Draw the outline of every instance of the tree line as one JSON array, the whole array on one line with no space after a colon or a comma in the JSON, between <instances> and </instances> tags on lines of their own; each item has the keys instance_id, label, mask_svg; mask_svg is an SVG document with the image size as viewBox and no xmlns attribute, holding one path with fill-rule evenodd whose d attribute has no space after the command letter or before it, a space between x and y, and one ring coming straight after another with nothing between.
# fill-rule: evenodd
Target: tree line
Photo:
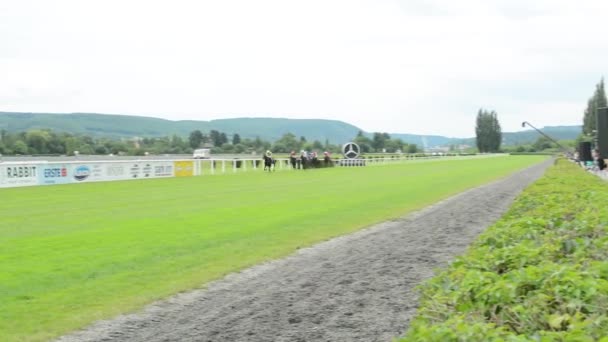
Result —
<instances>
[{"instance_id":1,"label":"tree line","mask_svg":"<svg viewBox=\"0 0 608 342\"><path fill-rule=\"evenodd\" d=\"M230 153L262 153L267 150L279 153L298 152L302 150L311 151L328 151L334 153L341 153L341 145L331 144L327 139L323 142L317 140L309 141L303 136L298 137L291 133L287 133L275 141L271 142L257 137L253 139L243 138L238 134L229 134L215 130L203 133L199 130L194 130L186 138L176 135L164 137L151 137L124 139L78 135L62 132L56 132L49 129L37 129L24 132L9 132L5 130L0 130L0 154L5 155L101 155L190 154L197 148L210 148L213 154ZM413 153L418 151L416 144L408 144L398 139L392 139L388 133L374 133L372 138L366 137L361 130L353 140L359 144L363 152L384 152L393 153L399 151Z\"/></svg>"}]
</instances>

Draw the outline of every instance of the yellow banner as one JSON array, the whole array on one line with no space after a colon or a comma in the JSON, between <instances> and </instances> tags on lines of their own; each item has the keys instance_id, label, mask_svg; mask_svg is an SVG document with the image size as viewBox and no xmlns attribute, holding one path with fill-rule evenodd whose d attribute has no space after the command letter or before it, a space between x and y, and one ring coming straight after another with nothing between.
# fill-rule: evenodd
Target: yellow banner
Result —
<instances>
[{"instance_id":1,"label":"yellow banner","mask_svg":"<svg viewBox=\"0 0 608 342\"><path fill-rule=\"evenodd\" d=\"M175 161L174 163L175 175L177 177L184 177L193 176L194 172L194 166L193 161Z\"/></svg>"}]
</instances>

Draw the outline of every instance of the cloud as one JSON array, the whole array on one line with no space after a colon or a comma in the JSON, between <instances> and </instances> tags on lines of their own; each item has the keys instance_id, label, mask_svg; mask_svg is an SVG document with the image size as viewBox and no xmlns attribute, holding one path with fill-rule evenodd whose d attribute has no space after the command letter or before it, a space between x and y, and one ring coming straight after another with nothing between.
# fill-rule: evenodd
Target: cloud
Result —
<instances>
[{"instance_id":1,"label":"cloud","mask_svg":"<svg viewBox=\"0 0 608 342\"><path fill-rule=\"evenodd\" d=\"M522 118L538 125L579 124L586 101L606 69L604 56L608 55L602 16L608 8L604 1L492 1L464 0L456 2L444 0L372 1L312 1L301 2L272 0L182 1L24 1L0 4L0 93L0 110L56 112L103 112L158 116L173 119L207 119L240 116L267 116L345 120L369 131L439 134L453 136L473 136L476 111L481 107L497 110L504 130L519 130Z\"/></svg>"}]
</instances>

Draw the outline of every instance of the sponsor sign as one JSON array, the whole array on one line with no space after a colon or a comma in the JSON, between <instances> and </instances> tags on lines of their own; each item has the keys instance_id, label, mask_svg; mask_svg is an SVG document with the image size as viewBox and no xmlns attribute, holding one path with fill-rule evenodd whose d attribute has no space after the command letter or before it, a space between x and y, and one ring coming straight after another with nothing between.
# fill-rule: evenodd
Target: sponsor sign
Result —
<instances>
[{"instance_id":1,"label":"sponsor sign","mask_svg":"<svg viewBox=\"0 0 608 342\"><path fill-rule=\"evenodd\" d=\"M138 163L134 163L129 166L129 174L130 178L139 178L140 176L141 169L141 165Z\"/></svg>"},{"instance_id":2,"label":"sponsor sign","mask_svg":"<svg viewBox=\"0 0 608 342\"><path fill-rule=\"evenodd\" d=\"M91 175L91 170L89 166L85 165L81 165L76 167L75 167L73 171L73 178L77 181L83 181L90 177Z\"/></svg>"},{"instance_id":3,"label":"sponsor sign","mask_svg":"<svg viewBox=\"0 0 608 342\"><path fill-rule=\"evenodd\" d=\"M105 172L104 172L106 180L112 180L129 179L128 172L128 167L126 163L104 163Z\"/></svg>"},{"instance_id":4,"label":"sponsor sign","mask_svg":"<svg viewBox=\"0 0 608 342\"><path fill-rule=\"evenodd\" d=\"M194 165L193 161L176 161L174 162L175 166L175 176L178 177L184 177L193 176L194 174Z\"/></svg>"},{"instance_id":5,"label":"sponsor sign","mask_svg":"<svg viewBox=\"0 0 608 342\"><path fill-rule=\"evenodd\" d=\"M39 166L34 164L8 164L6 165L0 165L0 187L15 187L22 186L37 185L38 183Z\"/></svg>"},{"instance_id":6,"label":"sponsor sign","mask_svg":"<svg viewBox=\"0 0 608 342\"><path fill-rule=\"evenodd\" d=\"M135 163L131 163L127 165L128 171L128 179L149 178L170 177L174 177L174 169L173 162L169 161L153 161L147 162L143 162Z\"/></svg>"},{"instance_id":7,"label":"sponsor sign","mask_svg":"<svg viewBox=\"0 0 608 342\"><path fill-rule=\"evenodd\" d=\"M342 151L345 158L350 159L355 159L359 157L360 153L360 148L357 144L353 142L345 143L342 147Z\"/></svg>"},{"instance_id":8,"label":"sponsor sign","mask_svg":"<svg viewBox=\"0 0 608 342\"><path fill-rule=\"evenodd\" d=\"M139 164L140 168L140 172L139 177L142 178L174 177L174 171L173 162L169 161L166 162L162 161L152 161L150 162L143 162Z\"/></svg>"},{"instance_id":9,"label":"sponsor sign","mask_svg":"<svg viewBox=\"0 0 608 342\"><path fill-rule=\"evenodd\" d=\"M73 182L72 178L71 169L71 165L67 164L47 164L43 165L40 165L38 175L38 183L42 185L53 184L64 184Z\"/></svg>"},{"instance_id":10,"label":"sponsor sign","mask_svg":"<svg viewBox=\"0 0 608 342\"><path fill-rule=\"evenodd\" d=\"M153 164L152 162L153 173L153 177L173 177L174 175L174 166L173 162L154 162Z\"/></svg>"},{"instance_id":11,"label":"sponsor sign","mask_svg":"<svg viewBox=\"0 0 608 342\"><path fill-rule=\"evenodd\" d=\"M74 164L72 171L72 178L74 182L78 182L101 181L108 180L105 176L104 172L104 168L103 164Z\"/></svg>"}]
</instances>

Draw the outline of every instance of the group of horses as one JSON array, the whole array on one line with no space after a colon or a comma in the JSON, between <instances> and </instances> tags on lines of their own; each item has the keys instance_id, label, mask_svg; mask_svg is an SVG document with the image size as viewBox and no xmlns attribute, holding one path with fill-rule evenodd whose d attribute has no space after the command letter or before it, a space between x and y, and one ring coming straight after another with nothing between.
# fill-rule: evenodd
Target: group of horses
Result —
<instances>
[{"instance_id":1,"label":"group of horses","mask_svg":"<svg viewBox=\"0 0 608 342\"><path fill-rule=\"evenodd\" d=\"M291 155L290 158L290 163L293 169L305 169L316 168L329 167L334 166L330 156L327 154L325 154L323 160L318 159L317 154L302 154L298 157ZM263 155L264 165L264 171L270 172L275 171L276 161L273 157L268 155Z\"/></svg>"}]
</instances>

